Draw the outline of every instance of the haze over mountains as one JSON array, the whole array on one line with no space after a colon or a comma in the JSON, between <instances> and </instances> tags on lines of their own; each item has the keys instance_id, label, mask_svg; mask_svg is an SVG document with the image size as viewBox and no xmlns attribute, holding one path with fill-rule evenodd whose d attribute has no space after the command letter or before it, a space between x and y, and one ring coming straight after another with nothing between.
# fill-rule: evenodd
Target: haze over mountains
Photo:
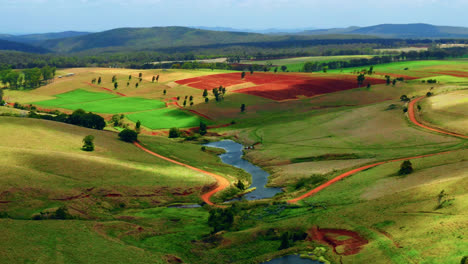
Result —
<instances>
[{"instance_id":1,"label":"haze over mountains","mask_svg":"<svg viewBox=\"0 0 468 264\"><path fill-rule=\"evenodd\" d=\"M0 50L13 50L37 53L53 52L58 53L71 53L87 51L102 52L154 50L167 48L208 46L213 45L231 45L251 43L281 42L299 40L330 39L371 38L411 38L416 39L429 38L433 39L448 38L454 38L463 39L468 38L468 28L462 27L437 26L426 24L383 24L369 27L356 27L325 29L312 29L308 30L298 29L290 29L285 32L281 29L253 30L248 31L229 28L217 28L201 27L197 28L179 27L126 28L121 28L95 33L70 31L57 33L34 34L24 35L14 35L0 34Z\"/></svg>"}]
</instances>

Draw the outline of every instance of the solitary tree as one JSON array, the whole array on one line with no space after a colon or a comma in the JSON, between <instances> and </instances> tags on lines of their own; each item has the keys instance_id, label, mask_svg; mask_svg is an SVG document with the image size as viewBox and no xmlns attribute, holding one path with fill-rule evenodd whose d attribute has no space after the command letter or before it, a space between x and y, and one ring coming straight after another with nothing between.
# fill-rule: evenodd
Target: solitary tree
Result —
<instances>
[{"instance_id":1,"label":"solitary tree","mask_svg":"<svg viewBox=\"0 0 468 264\"><path fill-rule=\"evenodd\" d=\"M279 248L279 250L286 249L290 247L291 247L290 238L289 232L286 232L282 234L281 239L281 244Z\"/></svg>"},{"instance_id":2,"label":"solitary tree","mask_svg":"<svg viewBox=\"0 0 468 264\"><path fill-rule=\"evenodd\" d=\"M361 75L358 75L357 80L359 88L364 82L365 80L365 78L364 74L359 74Z\"/></svg>"},{"instance_id":3,"label":"solitary tree","mask_svg":"<svg viewBox=\"0 0 468 264\"><path fill-rule=\"evenodd\" d=\"M386 78L386 83L388 86L391 82L391 78L390 80L391 77L387 75L385 76Z\"/></svg>"},{"instance_id":4,"label":"solitary tree","mask_svg":"<svg viewBox=\"0 0 468 264\"><path fill-rule=\"evenodd\" d=\"M156 76L156 80L158 83L159 79L159 75Z\"/></svg>"},{"instance_id":5,"label":"solitary tree","mask_svg":"<svg viewBox=\"0 0 468 264\"><path fill-rule=\"evenodd\" d=\"M396 79L393 79L392 84L394 87L397 81Z\"/></svg>"},{"instance_id":6,"label":"solitary tree","mask_svg":"<svg viewBox=\"0 0 468 264\"><path fill-rule=\"evenodd\" d=\"M367 89L370 89L371 88L371 84L369 82L367 85Z\"/></svg>"},{"instance_id":7,"label":"solitary tree","mask_svg":"<svg viewBox=\"0 0 468 264\"><path fill-rule=\"evenodd\" d=\"M193 101L193 96L190 96L189 99L189 101Z\"/></svg>"},{"instance_id":8,"label":"solitary tree","mask_svg":"<svg viewBox=\"0 0 468 264\"><path fill-rule=\"evenodd\" d=\"M410 99L406 96L408 95L402 95L401 97L400 95L400 100L404 102L410 101Z\"/></svg>"},{"instance_id":9,"label":"solitary tree","mask_svg":"<svg viewBox=\"0 0 468 264\"><path fill-rule=\"evenodd\" d=\"M129 129L123 129L118 135L120 139L126 142L132 142L137 141L137 139L138 135L136 131Z\"/></svg>"},{"instance_id":10,"label":"solitary tree","mask_svg":"<svg viewBox=\"0 0 468 264\"><path fill-rule=\"evenodd\" d=\"M180 99L180 96L177 96L177 101L181 100Z\"/></svg>"},{"instance_id":11,"label":"solitary tree","mask_svg":"<svg viewBox=\"0 0 468 264\"><path fill-rule=\"evenodd\" d=\"M98 84L101 84L101 80L102 81L100 76L98 79Z\"/></svg>"},{"instance_id":12,"label":"solitary tree","mask_svg":"<svg viewBox=\"0 0 468 264\"><path fill-rule=\"evenodd\" d=\"M234 185L240 190L245 190L245 186L243 182L241 180L237 180L239 181Z\"/></svg>"},{"instance_id":13,"label":"solitary tree","mask_svg":"<svg viewBox=\"0 0 468 264\"><path fill-rule=\"evenodd\" d=\"M135 131L138 133L140 133L141 127L141 123L139 119L136 123L135 127Z\"/></svg>"},{"instance_id":14,"label":"solitary tree","mask_svg":"<svg viewBox=\"0 0 468 264\"><path fill-rule=\"evenodd\" d=\"M241 108L241 112L245 112L246 108L245 104L242 104L240 110Z\"/></svg>"},{"instance_id":15,"label":"solitary tree","mask_svg":"<svg viewBox=\"0 0 468 264\"><path fill-rule=\"evenodd\" d=\"M209 101L209 100L206 96L205 98L205 103L208 103Z\"/></svg>"},{"instance_id":16,"label":"solitary tree","mask_svg":"<svg viewBox=\"0 0 468 264\"><path fill-rule=\"evenodd\" d=\"M116 82L114 82L114 89L117 89L118 87L118 83Z\"/></svg>"},{"instance_id":17,"label":"solitary tree","mask_svg":"<svg viewBox=\"0 0 468 264\"><path fill-rule=\"evenodd\" d=\"M279 72L278 71L278 67L275 67L274 70L275 73Z\"/></svg>"},{"instance_id":18,"label":"solitary tree","mask_svg":"<svg viewBox=\"0 0 468 264\"><path fill-rule=\"evenodd\" d=\"M130 84L130 82L127 82L127 88Z\"/></svg>"},{"instance_id":19,"label":"solitary tree","mask_svg":"<svg viewBox=\"0 0 468 264\"><path fill-rule=\"evenodd\" d=\"M165 88L163 91L164 96L165 94L166 96L166 92L167 92Z\"/></svg>"},{"instance_id":20,"label":"solitary tree","mask_svg":"<svg viewBox=\"0 0 468 264\"><path fill-rule=\"evenodd\" d=\"M90 135L83 137L83 143L82 150L85 151L92 151L94 150L94 146L93 139L94 141L94 136Z\"/></svg>"},{"instance_id":21,"label":"solitary tree","mask_svg":"<svg viewBox=\"0 0 468 264\"><path fill-rule=\"evenodd\" d=\"M139 84L140 83L135 83L135 88L138 88Z\"/></svg>"},{"instance_id":22,"label":"solitary tree","mask_svg":"<svg viewBox=\"0 0 468 264\"><path fill-rule=\"evenodd\" d=\"M112 78L112 79L113 84L116 80L116 76L115 74Z\"/></svg>"},{"instance_id":23,"label":"solitary tree","mask_svg":"<svg viewBox=\"0 0 468 264\"><path fill-rule=\"evenodd\" d=\"M199 130L199 134L201 135L205 135L207 132L207 126L204 122L200 122Z\"/></svg>"},{"instance_id":24,"label":"solitary tree","mask_svg":"<svg viewBox=\"0 0 468 264\"><path fill-rule=\"evenodd\" d=\"M183 106L186 107L187 103L186 99L185 101L184 99Z\"/></svg>"},{"instance_id":25,"label":"solitary tree","mask_svg":"<svg viewBox=\"0 0 468 264\"><path fill-rule=\"evenodd\" d=\"M130 76L129 74L128 80L131 80L132 78L131 74Z\"/></svg>"},{"instance_id":26,"label":"solitary tree","mask_svg":"<svg viewBox=\"0 0 468 264\"><path fill-rule=\"evenodd\" d=\"M281 69L284 73L287 69L287 66L283 65L282 67L281 65Z\"/></svg>"},{"instance_id":27,"label":"solitary tree","mask_svg":"<svg viewBox=\"0 0 468 264\"><path fill-rule=\"evenodd\" d=\"M142 73L140 71L139 75L139 78L142 78Z\"/></svg>"},{"instance_id":28,"label":"solitary tree","mask_svg":"<svg viewBox=\"0 0 468 264\"><path fill-rule=\"evenodd\" d=\"M169 134L169 138L178 138L180 136L180 132L178 128L173 127L173 128L170 129Z\"/></svg>"},{"instance_id":29,"label":"solitary tree","mask_svg":"<svg viewBox=\"0 0 468 264\"><path fill-rule=\"evenodd\" d=\"M241 73L241 79L244 79L246 74L244 71Z\"/></svg>"},{"instance_id":30,"label":"solitary tree","mask_svg":"<svg viewBox=\"0 0 468 264\"><path fill-rule=\"evenodd\" d=\"M208 96L208 92L207 89L204 89L203 93L203 97L207 97Z\"/></svg>"},{"instance_id":31,"label":"solitary tree","mask_svg":"<svg viewBox=\"0 0 468 264\"><path fill-rule=\"evenodd\" d=\"M156 78L154 75L152 78L152 79L153 84Z\"/></svg>"},{"instance_id":32,"label":"solitary tree","mask_svg":"<svg viewBox=\"0 0 468 264\"><path fill-rule=\"evenodd\" d=\"M400 169L398 173L400 175L405 175L409 174L413 172L412 163L408 160L406 160L401 164Z\"/></svg>"}]
</instances>

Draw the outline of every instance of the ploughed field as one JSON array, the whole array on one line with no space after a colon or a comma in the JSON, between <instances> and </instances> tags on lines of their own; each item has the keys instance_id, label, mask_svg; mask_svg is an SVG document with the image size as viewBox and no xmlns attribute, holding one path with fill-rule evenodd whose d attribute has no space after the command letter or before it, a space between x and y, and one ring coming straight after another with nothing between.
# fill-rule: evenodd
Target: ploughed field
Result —
<instances>
[{"instance_id":1,"label":"ploughed field","mask_svg":"<svg viewBox=\"0 0 468 264\"><path fill-rule=\"evenodd\" d=\"M301 74L286 74L256 73L252 74L246 73L245 78L241 79L241 73L228 73L226 74L221 74L204 76L175 81L176 83L194 88L211 90L220 86L227 87L242 85L244 88L236 89L233 87L233 92L258 96L278 101L293 99L297 99L301 96L308 97L345 90L353 89L359 87L356 76L352 75L324 74L305 75ZM385 79L367 77L363 85L371 84L372 85L385 83Z\"/></svg>"}]
</instances>

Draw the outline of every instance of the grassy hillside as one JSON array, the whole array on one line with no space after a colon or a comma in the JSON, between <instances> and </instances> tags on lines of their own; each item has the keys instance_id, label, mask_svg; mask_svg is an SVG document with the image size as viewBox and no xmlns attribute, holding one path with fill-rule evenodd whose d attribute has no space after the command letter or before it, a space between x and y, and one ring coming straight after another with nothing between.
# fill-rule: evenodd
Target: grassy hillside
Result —
<instances>
[{"instance_id":1,"label":"grassy hillside","mask_svg":"<svg viewBox=\"0 0 468 264\"><path fill-rule=\"evenodd\" d=\"M76 200L70 199L70 203L76 206L76 213L83 217L90 217L105 213L109 208L89 204L92 200L88 199L105 200L107 194L120 194L121 202L130 206L165 203L182 199L184 201L198 201L198 194L203 186L213 183L213 179L207 176L150 156L130 144L120 141L115 133L92 130L54 122L20 118L0 117L0 132L3 138L7 138L0 145L3 154L0 159L1 165L1 200L14 201L8 205L8 213L13 216L27 218L33 214L51 207L55 207L67 201L67 197L80 196L83 192L90 197ZM94 135L96 148L95 152L85 152L81 150L82 140L87 135ZM188 191L193 194L179 199L176 194ZM150 200L143 198L140 202L137 194L150 194ZM108 206L118 202L107 200ZM199 157L204 155L197 147L193 147L200 152ZM25 198L25 203L18 202ZM185 145L185 149L192 146Z\"/></svg>"}]
</instances>

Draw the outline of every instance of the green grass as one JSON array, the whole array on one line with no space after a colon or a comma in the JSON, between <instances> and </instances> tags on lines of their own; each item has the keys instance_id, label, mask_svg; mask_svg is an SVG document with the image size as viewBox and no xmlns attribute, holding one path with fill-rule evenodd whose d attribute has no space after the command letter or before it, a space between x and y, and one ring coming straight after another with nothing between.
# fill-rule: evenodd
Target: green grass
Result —
<instances>
[{"instance_id":1,"label":"green grass","mask_svg":"<svg viewBox=\"0 0 468 264\"><path fill-rule=\"evenodd\" d=\"M116 98L117 96L113 94L97 92L91 92L84 90L80 89L76 89L76 90L69 92L61 94L56 95L57 99L42 101L33 103L40 106L51 107L57 107L65 105L74 104L93 101Z\"/></svg>"},{"instance_id":2,"label":"green grass","mask_svg":"<svg viewBox=\"0 0 468 264\"><path fill-rule=\"evenodd\" d=\"M89 263L102 264L107 263L112 264L117 263L121 264L130 263L156 263L161 264L166 263L162 258L161 254L145 251L134 247L130 247L122 243L117 243L97 233L93 228L101 223L96 222L80 221L23 221L4 219L0 219L0 231L3 237L0 241L0 263L4 264L17 263Z\"/></svg>"},{"instance_id":3,"label":"green grass","mask_svg":"<svg viewBox=\"0 0 468 264\"><path fill-rule=\"evenodd\" d=\"M161 129L174 127L181 128L195 127L199 126L200 122L200 118L192 114L176 109L167 109L162 109L151 111L130 114L126 116L129 119L134 122L141 121L142 125L148 128L153 129Z\"/></svg>"},{"instance_id":4,"label":"green grass","mask_svg":"<svg viewBox=\"0 0 468 264\"><path fill-rule=\"evenodd\" d=\"M120 97L120 98L80 103L63 105L59 106L62 108L74 110L79 109L83 109L91 112L112 114L133 112L144 111L165 107L165 103L161 102L162 101L141 98L131 97Z\"/></svg>"},{"instance_id":5,"label":"green grass","mask_svg":"<svg viewBox=\"0 0 468 264\"><path fill-rule=\"evenodd\" d=\"M165 105L162 101L134 97L117 97L116 95L105 93L96 93L79 89L66 93L57 95L58 98L53 100L41 101L34 103L35 105L50 107L56 107L73 110L79 109L83 109L91 112L111 114L144 111L161 108L165 106Z\"/></svg>"}]
</instances>

